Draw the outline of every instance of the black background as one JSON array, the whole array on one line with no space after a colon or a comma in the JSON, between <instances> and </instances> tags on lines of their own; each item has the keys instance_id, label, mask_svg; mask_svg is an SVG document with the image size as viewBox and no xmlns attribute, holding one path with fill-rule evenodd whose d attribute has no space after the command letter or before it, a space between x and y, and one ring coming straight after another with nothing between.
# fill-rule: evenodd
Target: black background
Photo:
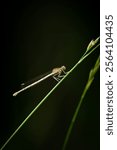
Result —
<instances>
[{"instance_id":1,"label":"black background","mask_svg":"<svg viewBox=\"0 0 117 150\"><path fill-rule=\"evenodd\" d=\"M2 48L1 59L1 75L2 73L1 82L2 91L1 94L1 123L2 127L0 129L0 145L2 145L26 117L41 100L52 88L57 83L53 79L49 79L30 89L20 94L16 97L13 97L12 94L19 89L19 85L23 82L31 79L50 70L55 67L59 67L65 65L68 71L78 61L84 52L89 42L99 36L100 12L99 1L76 1L47 1L18 1L9 1L4 4L4 47ZM99 48L94 53L85 60L56 90L28 121L14 137L10 143L6 146L5 150L49 150L61 150L62 145L70 122L88 78L89 71L94 65L99 53ZM73 150L78 149L83 150L87 149L94 150L92 149L99 150L99 71L85 98L72 132L67 148L69 150Z\"/></svg>"}]
</instances>

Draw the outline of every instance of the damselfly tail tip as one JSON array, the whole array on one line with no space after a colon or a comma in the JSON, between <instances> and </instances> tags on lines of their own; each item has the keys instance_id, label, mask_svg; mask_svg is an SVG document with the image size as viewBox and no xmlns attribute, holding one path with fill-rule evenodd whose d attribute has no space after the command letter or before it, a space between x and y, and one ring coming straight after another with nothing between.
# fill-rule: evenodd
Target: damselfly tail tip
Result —
<instances>
[{"instance_id":1,"label":"damselfly tail tip","mask_svg":"<svg viewBox=\"0 0 117 150\"><path fill-rule=\"evenodd\" d=\"M14 97L17 96L18 93L16 92L14 93L13 94Z\"/></svg>"}]
</instances>

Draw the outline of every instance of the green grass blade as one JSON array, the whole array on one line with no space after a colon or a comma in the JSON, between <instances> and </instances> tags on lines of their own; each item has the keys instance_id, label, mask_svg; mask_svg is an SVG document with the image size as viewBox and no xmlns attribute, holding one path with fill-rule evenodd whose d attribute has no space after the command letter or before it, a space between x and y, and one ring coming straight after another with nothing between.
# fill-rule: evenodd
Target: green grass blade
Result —
<instances>
[{"instance_id":1,"label":"green grass blade","mask_svg":"<svg viewBox=\"0 0 117 150\"><path fill-rule=\"evenodd\" d=\"M92 83L94 79L94 77L99 68L100 63L99 58L98 56L98 58L93 69L90 70L92 71L90 71L88 80L83 92L79 102L76 109L72 119L69 127L66 135L62 150L65 150L69 139L70 137L71 132L73 128L73 126L77 117L79 113L79 111L83 102L85 96Z\"/></svg>"}]
</instances>

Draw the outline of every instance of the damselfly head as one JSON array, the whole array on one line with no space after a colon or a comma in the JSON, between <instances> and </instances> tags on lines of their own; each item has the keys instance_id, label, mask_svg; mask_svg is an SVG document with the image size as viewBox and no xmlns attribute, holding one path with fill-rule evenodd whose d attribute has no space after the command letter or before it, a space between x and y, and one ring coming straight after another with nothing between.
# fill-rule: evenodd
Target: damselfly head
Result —
<instances>
[{"instance_id":1,"label":"damselfly head","mask_svg":"<svg viewBox=\"0 0 117 150\"><path fill-rule=\"evenodd\" d=\"M66 67L65 66L61 66L61 70L66 70Z\"/></svg>"}]
</instances>

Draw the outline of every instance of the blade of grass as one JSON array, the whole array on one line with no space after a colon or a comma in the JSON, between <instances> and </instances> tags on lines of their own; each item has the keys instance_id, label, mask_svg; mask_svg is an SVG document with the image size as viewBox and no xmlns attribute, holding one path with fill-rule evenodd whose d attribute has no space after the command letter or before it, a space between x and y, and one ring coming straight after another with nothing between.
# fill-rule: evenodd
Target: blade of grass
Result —
<instances>
[{"instance_id":1,"label":"blade of grass","mask_svg":"<svg viewBox=\"0 0 117 150\"><path fill-rule=\"evenodd\" d=\"M3 150L12 139L16 134L23 126L28 120L37 110L47 99L55 90L65 79L65 78L69 76L76 67L86 58L95 50L99 47L100 44L98 44L96 43L98 42L94 43L98 45L93 46L93 49L91 46L90 49L89 48L88 53L84 53L80 60L74 65L70 71L68 71L66 75L51 89L53 90L50 90L50 91L38 104L32 111L24 120L20 125L13 133L4 144L1 148L0 150Z\"/></svg>"},{"instance_id":2,"label":"blade of grass","mask_svg":"<svg viewBox=\"0 0 117 150\"><path fill-rule=\"evenodd\" d=\"M89 77L86 85L82 94L79 102L76 109L70 124L66 135L65 140L63 145L62 150L65 150L69 139L70 137L71 131L72 133L73 126L77 117L79 113L79 111L83 102L85 96L92 83L94 79L94 77L99 68L100 63L99 60L99 56L98 58L93 69L92 68L89 74Z\"/></svg>"}]
</instances>

